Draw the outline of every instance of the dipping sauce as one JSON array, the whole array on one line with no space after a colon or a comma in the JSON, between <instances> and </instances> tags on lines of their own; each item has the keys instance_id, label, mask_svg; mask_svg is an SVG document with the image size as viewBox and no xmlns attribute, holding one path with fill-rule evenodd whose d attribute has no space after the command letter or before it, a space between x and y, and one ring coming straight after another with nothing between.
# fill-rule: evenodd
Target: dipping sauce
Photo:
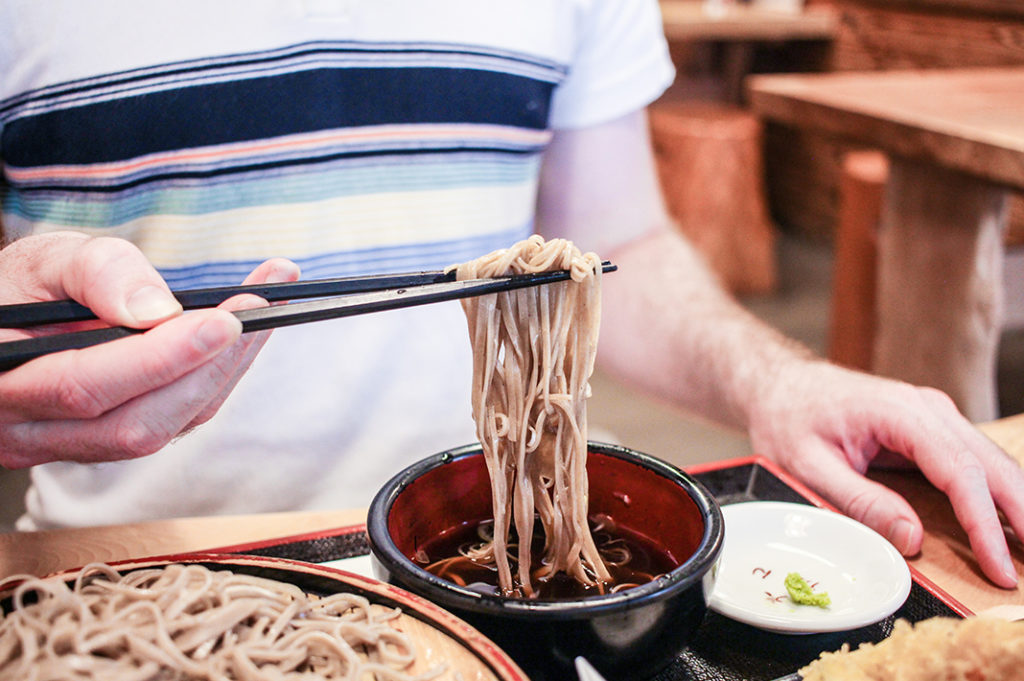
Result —
<instances>
[{"instance_id":1,"label":"dipping sauce","mask_svg":"<svg viewBox=\"0 0 1024 681\"><path fill-rule=\"evenodd\" d=\"M531 577L537 598L543 600L573 599L601 595L647 583L677 567L681 563L671 553L648 538L625 527L617 526L610 517L589 518L595 543L612 577L611 583L587 585L562 572L540 578L536 572ZM412 559L429 572L460 585L488 594L501 595L494 561L473 560L466 553L489 541L493 533L493 521L487 520L454 527L424 544ZM544 539L542 526L538 519L535 524L531 547L531 566L542 567ZM514 531L510 539L509 558L514 562L518 549L511 546L515 539ZM513 563L512 572L517 573L517 568Z\"/></svg>"}]
</instances>

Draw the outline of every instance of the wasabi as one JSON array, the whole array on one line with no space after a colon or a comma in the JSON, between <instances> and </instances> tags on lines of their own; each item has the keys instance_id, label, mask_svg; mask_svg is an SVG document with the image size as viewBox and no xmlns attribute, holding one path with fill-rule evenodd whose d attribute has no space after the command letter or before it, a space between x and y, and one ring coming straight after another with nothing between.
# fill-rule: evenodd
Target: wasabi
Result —
<instances>
[{"instance_id":1,"label":"wasabi","mask_svg":"<svg viewBox=\"0 0 1024 681\"><path fill-rule=\"evenodd\" d=\"M787 575L784 582L790 598L796 604L817 606L822 608L826 608L830 606L831 600L827 592L814 593L811 587L799 573L793 572Z\"/></svg>"}]
</instances>

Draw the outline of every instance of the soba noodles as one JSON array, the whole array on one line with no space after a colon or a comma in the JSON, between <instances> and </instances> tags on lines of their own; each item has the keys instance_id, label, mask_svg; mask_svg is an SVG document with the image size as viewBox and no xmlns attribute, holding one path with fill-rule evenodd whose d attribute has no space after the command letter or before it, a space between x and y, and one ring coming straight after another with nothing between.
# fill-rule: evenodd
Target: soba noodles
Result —
<instances>
[{"instance_id":1,"label":"soba noodles","mask_svg":"<svg viewBox=\"0 0 1024 681\"><path fill-rule=\"evenodd\" d=\"M26 580L13 591L13 610L0 621L0 679L26 681L97 679L127 681L166 679L243 680L282 679L428 679L445 672L443 668L415 678L402 672L416 660L416 650L410 638L390 625L400 611L374 606L360 594L340 593L323 598L308 597L301 589L285 583L224 571L212 571L200 565L177 565L133 571L122 576L108 565L87 565L70 588L60 579L10 578Z\"/></svg>"},{"instance_id":2,"label":"soba noodles","mask_svg":"<svg viewBox=\"0 0 1024 681\"><path fill-rule=\"evenodd\" d=\"M534 595L533 583L561 571L585 584L605 584L611 579L588 528L587 435L586 401L595 360L600 313L601 260L593 253L582 254L571 242L560 239L546 241L538 236L457 267L459 280L554 270L571 270L571 280L463 300L473 352L473 415L490 476L494 517L493 539L474 551L473 559L494 561L501 591L508 595ZM531 537L536 515L543 525L545 540L542 564L531 566ZM513 521L517 538L515 568L510 564L509 539Z\"/></svg>"}]
</instances>

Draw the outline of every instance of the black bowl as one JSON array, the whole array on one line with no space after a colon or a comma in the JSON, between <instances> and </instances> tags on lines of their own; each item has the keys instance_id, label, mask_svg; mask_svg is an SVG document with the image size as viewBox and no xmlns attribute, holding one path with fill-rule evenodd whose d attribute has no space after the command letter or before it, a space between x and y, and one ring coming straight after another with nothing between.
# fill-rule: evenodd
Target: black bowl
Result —
<instances>
[{"instance_id":1,"label":"black bowl","mask_svg":"<svg viewBox=\"0 0 1024 681\"><path fill-rule=\"evenodd\" d=\"M411 560L420 546L447 530L492 517L489 479L479 444L438 453L403 470L379 491L368 510L368 534L376 577L426 598L472 624L508 652L534 681L575 678L573 660L582 654L609 680L643 679L669 664L685 647L705 616L723 540L724 526L720 509L711 494L696 480L679 469L653 457L618 446L590 442L588 464L590 513L610 514L617 523L669 550L679 565L653 582L614 593L571 600L537 600L482 594L431 574Z\"/></svg>"}]
</instances>

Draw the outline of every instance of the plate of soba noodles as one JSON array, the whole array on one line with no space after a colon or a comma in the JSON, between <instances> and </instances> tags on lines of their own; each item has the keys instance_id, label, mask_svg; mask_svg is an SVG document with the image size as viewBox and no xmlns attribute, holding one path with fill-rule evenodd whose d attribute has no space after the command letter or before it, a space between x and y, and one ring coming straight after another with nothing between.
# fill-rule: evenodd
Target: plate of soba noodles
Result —
<instances>
[{"instance_id":1,"label":"plate of soba noodles","mask_svg":"<svg viewBox=\"0 0 1024 681\"><path fill-rule=\"evenodd\" d=\"M516 664L491 641L449 612L402 590L362 576L322 566L276 558L213 554L192 554L170 558L94 565L46 578L13 576L0 583L3 612L0 621L0 679L108 679L112 681L152 679L388 679L392 681L529 681Z\"/></svg>"}]
</instances>

